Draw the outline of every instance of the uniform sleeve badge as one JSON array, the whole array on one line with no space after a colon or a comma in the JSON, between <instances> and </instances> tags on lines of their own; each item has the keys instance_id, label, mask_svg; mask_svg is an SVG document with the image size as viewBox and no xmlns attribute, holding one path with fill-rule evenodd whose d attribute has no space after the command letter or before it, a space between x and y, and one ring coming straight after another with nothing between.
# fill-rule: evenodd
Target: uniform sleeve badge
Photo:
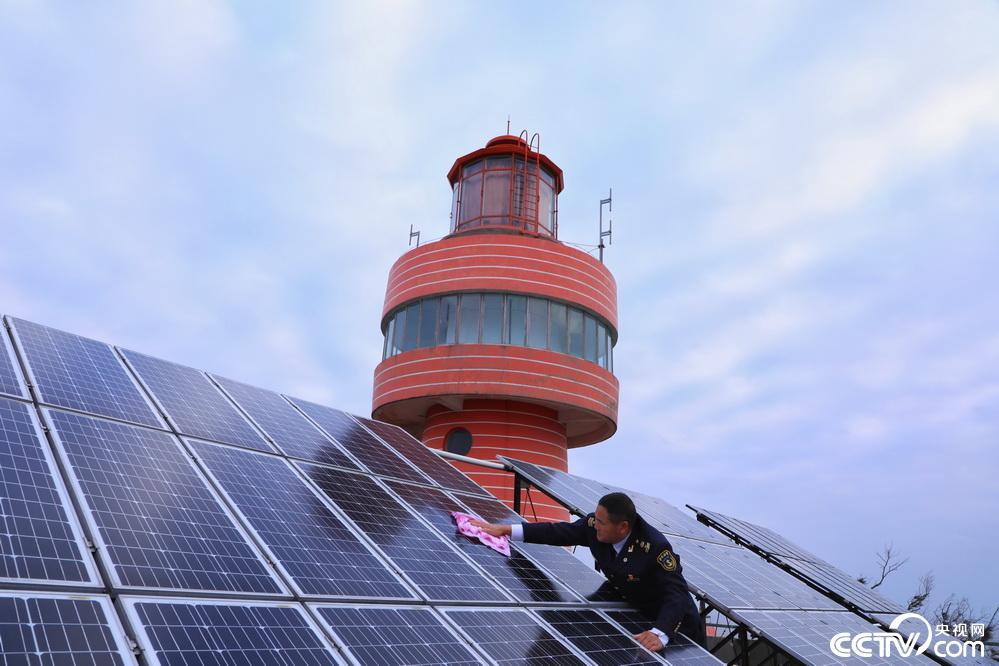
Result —
<instances>
[{"instance_id":1,"label":"uniform sleeve badge","mask_svg":"<svg viewBox=\"0 0 999 666\"><path fill-rule=\"evenodd\" d=\"M672 572L677 570L677 561L675 555L667 548L662 551L657 557L657 561L666 572Z\"/></svg>"}]
</instances>

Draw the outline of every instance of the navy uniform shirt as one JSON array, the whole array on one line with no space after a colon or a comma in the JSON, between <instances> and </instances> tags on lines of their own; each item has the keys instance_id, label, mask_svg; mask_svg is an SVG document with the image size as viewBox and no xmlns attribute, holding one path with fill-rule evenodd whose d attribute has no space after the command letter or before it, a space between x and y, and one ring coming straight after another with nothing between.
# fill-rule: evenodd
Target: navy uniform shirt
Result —
<instances>
[{"instance_id":1,"label":"navy uniform shirt","mask_svg":"<svg viewBox=\"0 0 999 666\"><path fill-rule=\"evenodd\" d=\"M605 575L610 583L618 589L624 598L651 619L654 627L665 633L672 643L677 630L699 643L704 643L704 626L683 576L680 559L664 535L649 525L639 515L620 553L616 553L612 544L598 542L594 525L595 517L592 513L571 523L523 523L523 537L526 542L565 546L587 546L594 558L596 569Z\"/></svg>"}]
</instances>

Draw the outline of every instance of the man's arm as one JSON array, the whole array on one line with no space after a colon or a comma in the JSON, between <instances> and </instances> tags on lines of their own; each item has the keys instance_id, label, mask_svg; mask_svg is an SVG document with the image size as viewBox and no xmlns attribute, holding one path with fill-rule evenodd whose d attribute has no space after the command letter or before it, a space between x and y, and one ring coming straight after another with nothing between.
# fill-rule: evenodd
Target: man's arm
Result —
<instances>
[{"instance_id":1,"label":"man's arm","mask_svg":"<svg viewBox=\"0 0 999 666\"><path fill-rule=\"evenodd\" d=\"M509 536L512 540L551 545L571 546L588 544L588 521L590 517L579 519L571 523L525 523L514 525L492 524L477 520L471 522L494 536Z\"/></svg>"}]
</instances>

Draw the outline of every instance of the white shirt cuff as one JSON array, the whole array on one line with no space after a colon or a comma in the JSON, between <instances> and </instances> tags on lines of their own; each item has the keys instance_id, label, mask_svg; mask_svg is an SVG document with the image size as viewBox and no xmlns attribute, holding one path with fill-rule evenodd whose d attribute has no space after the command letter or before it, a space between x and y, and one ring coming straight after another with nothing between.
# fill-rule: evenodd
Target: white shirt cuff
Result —
<instances>
[{"instance_id":1,"label":"white shirt cuff","mask_svg":"<svg viewBox=\"0 0 999 666\"><path fill-rule=\"evenodd\" d=\"M523 528L523 524L511 524L511 529L510 540L515 541L524 542Z\"/></svg>"},{"instance_id":2,"label":"white shirt cuff","mask_svg":"<svg viewBox=\"0 0 999 666\"><path fill-rule=\"evenodd\" d=\"M664 647L668 644L669 640L667 635L659 629L655 628L651 628L650 631L659 637Z\"/></svg>"}]
</instances>

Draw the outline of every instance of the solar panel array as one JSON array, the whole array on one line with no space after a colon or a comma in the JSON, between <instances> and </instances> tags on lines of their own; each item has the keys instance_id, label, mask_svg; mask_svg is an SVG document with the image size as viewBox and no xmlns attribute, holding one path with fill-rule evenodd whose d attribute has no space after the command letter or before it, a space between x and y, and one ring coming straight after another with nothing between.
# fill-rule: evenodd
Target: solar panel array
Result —
<instances>
[{"instance_id":1,"label":"solar panel array","mask_svg":"<svg viewBox=\"0 0 999 666\"><path fill-rule=\"evenodd\" d=\"M510 559L456 533L449 513L462 510L495 522L520 520L509 509L399 428L25 321L5 317L0 358L0 464L0 664L190 666L208 664L519 664L718 663L708 652L680 637L658 655L642 649L631 635L652 626L649 620L626 608L589 566L562 548L514 543ZM670 535L693 588L738 612L828 613L826 598L687 517L657 497L637 496L643 511ZM543 477L577 508L589 510L612 486L535 467L529 472Z\"/></svg>"},{"instance_id":2,"label":"solar panel array","mask_svg":"<svg viewBox=\"0 0 999 666\"><path fill-rule=\"evenodd\" d=\"M872 625L862 617L847 612L840 600L831 598L729 538L729 534L709 529L664 500L564 472L509 458L502 458L522 476L578 514L591 512L602 494L622 489L634 498L641 515L665 534L670 541L689 587L697 596L736 621L747 624L750 617L757 619L752 630L794 658L807 663L837 663L829 651L829 640L836 633L855 627L857 631L872 631ZM771 531L769 545L779 542L784 552L804 552ZM783 618L786 623L763 621L767 618ZM824 636L824 644L816 636ZM810 567L813 562L802 562Z\"/></svg>"}]
</instances>

